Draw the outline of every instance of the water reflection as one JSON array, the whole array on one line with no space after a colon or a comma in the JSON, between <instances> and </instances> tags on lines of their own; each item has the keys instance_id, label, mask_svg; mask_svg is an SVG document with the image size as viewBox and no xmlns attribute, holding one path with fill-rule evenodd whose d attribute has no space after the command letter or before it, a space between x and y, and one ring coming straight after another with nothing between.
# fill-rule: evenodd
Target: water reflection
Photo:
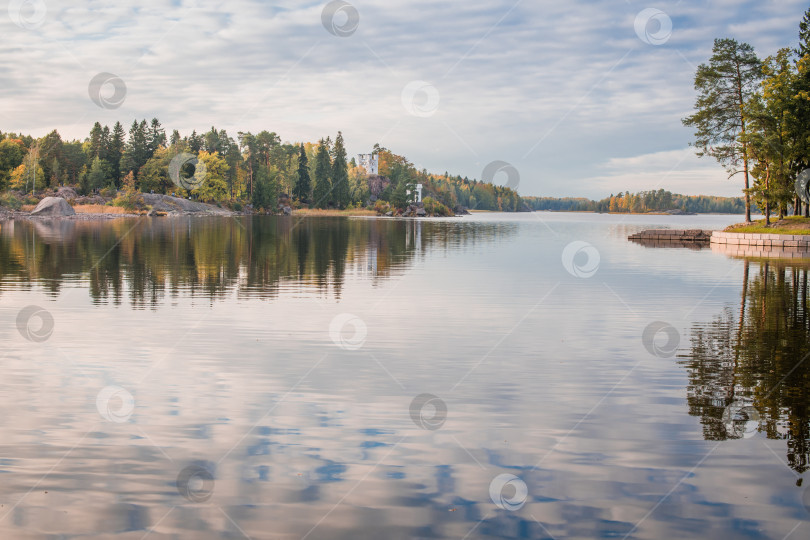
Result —
<instances>
[{"instance_id":1,"label":"water reflection","mask_svg":"<svg viewBox=\"0 0 810 540\"><path fill-rule=\"evenodd\" d=\"M787 440L787 464L799 475L807 470L810 457L810 360L810 317L808 313L808 265L798 265L782 262L745 262L740 304L737 310L729 308L708 324L698 324L693 327L691 349L687 360L682 362L689 372L688 402L690 415L700 417L705 440L717 440L762 437Z\"/></svg>"},{"instance_id":2,"label":"water reflection","mask_svg":"<svg viewBox=\"0 0 810 540\"><path fill-rule=\"evenodd\" d=\"M476 248L476 244L494 242L515 234L517 225L508 223L459 223L436 221L323 218L301 219L260 217L233 219L191 218L118 220L112 222L72 221L12 221L0 223L0 282L23 284L37 282L57 296L65 282L85 277L89 282L89 293L95 302L120 304L127 295L133 307L157 306L166 295L176 299L182 290L185 295L222 299L235 290L240 297L274 298L284 288L340 298L347 274L360 274L371 278L372 283L399 275L428 250Z\"/></svg>"}]
</instances>

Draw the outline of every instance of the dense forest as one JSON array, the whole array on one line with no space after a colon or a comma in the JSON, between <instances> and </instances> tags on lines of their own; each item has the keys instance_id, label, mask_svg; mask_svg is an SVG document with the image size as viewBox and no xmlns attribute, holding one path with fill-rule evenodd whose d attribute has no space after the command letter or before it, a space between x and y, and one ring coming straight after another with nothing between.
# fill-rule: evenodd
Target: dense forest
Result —
<instances>
[{"instance_id":1,"label":"dense forest","mask_svg":"<svg viewBox=\"0 0 810 540\"><path fill-rule=\"evenodd\" d=\"M426 204L436 213L448 214L457 206L487 210L515 211L520 208L520 196L512 189L448 174L436 175L418 169L404 157L376 144L374 149L379 161L379 175L371 176L352 159L348 159L342 134L320 140L317 144L283 142L275 132L239 132L235 138L215 127L202 134L195 132L183 137L176 129L168 136L159 119L133 121L127 133L119 121L112 128L95 123L85 140L65 141L56 130L40 138L13 133L0 133L0 193L0 204L19 208L27 196L63 186L73 186L82 194L99 193L115 199L114 205L138 207L138 193L152 192L193 198L202 202L224 204L240 209L245 205L270 211L277 210L279 195L286 196L293 206L343 209L371 206L379 210L403 208L412 202L415 184L421 183Z\"/></svg>"},{"instance_id":2,"label":"dense forest","mask_svg":"<svg viewBox=\"0 0 810 540\"><path fill-rule=\"evenodd\" d=\"M677 194L661 189L656 191L644 191L633 194L628 192L613 195L598 201L582 198L525 197L524 201L532 210L575 211L626 213L664 212L676 210L691 213L713 213L742 214L745 210L744 198L731 198L711 196L690 196Z\"/></svg>"},{"instance_id":3,"label":"dense forest","mask_svg":"<svg viewBox=\"0 0 810 540\"><path fill-rule=\"evenodd\" d=\"M807 184L808 177L802 174L810 165L810 8L799 25L799 39L797 49L783 48L763 60L759 59L751 45L727 38L715 40L710 60L697 68L694 84L697 95L694 113L683 120L683 124L694 129L694 145L699 156L713 157L726 168L730 176L742 175L746 202L746 220L750 221L751 207L755 204L763 210L768 221L772 211L781 217L790 213L810 215L810 195Z\"/></svg>"}]
</instances>

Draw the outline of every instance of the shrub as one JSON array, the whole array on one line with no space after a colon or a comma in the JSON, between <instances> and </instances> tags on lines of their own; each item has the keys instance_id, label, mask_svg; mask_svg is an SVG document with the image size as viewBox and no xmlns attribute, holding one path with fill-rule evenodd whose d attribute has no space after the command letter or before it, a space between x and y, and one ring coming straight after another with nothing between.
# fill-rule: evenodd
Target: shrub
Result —
<instances>
[{"instance_id":1,"label":"shrub","mask_svg":"<svg viewBox=\"0 0 810 540\"><path fill-rule=\"evenodd\" d=\"M391 208L389 203L385 201L381 200L377 200L373 208L374 211L381 215L387 213Z\"/></svg>"},{"instance_id":2,"label":"shrub","mask_svg":"<svg viewBox=\"0 0 810 540\"><path fill-rule=\"evenodd\" d=\"M424 208L427 214L433 216L440 216L444 217L453 215L453 212L446 206L440 202L436 200L431 197L427 197L423 199Z\"/></svg>"},{"instance_id":3,"label":"shrub","mask_svg":"<svg viewBox=\"0 0 810 540\"><path fill-rule=\"evenodd\" d=\"M233 210L238 212L243 210L243 205L239 202L235 202L232 206Z\"/></svg>"},{"instance_id":4,"label":"shrub","mask_svg":"<svg viewBox=\"0 0 810 540\"><path fill-rule=\"evenodd\" d=\"M0 195L0 206L4 206L13 210L18 211L22 206L23 202L19 199L12 193L7 193Z\"/></svg>"}]
</instances>

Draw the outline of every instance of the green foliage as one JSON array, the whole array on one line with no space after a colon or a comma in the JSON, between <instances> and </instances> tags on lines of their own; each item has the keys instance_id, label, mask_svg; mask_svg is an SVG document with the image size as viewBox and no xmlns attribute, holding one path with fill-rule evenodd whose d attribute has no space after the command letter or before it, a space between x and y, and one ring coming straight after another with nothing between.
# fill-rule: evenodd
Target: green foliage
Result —
<instances>
[{"instance_id":1,"label":"green foliage","mask_svg":"<svg viewBox=\"0 0 810 540\"><path fill-rule=\"evenodd\" d=\"M4 193L0 195L0 206L8 208L14 210L20 210L23 202L12 193Z\"/></svg>"},{"instance_id":2,"label":"green foliage","mask_svg":"<svg viewBox=\"0 0 810 540\"><path fill-rule=\"evenodd\" d=\"M278 204L279 186L276 178L270 174L264 166L260 166L257 172L253 195L251 200L255 209L261 209L267 212L275 212Z\"/></svg>"},{"instance_id":3,"label":"green foliage","mask_svg":"<svg viewBox=\"0 0 810 540\"><path fill-rule=\"evenodd\" d=\"M199 154L198 159L206 166L206 175L204 180L200 186L196 189L193 192L200 201L208 203L226 201L228 194L228 188L226 180L229 167L225 159L223 159L217 152L211 153L204 151Z\"/></svg>"},{"instance_id":4,"label":"green foliage","mask_svg":"<svg viewBox=\"0 0 810 540\"><path fill-rule=\"evenodd\" d=\"M173 130L168 149L165 131L157 120L134 120L127 134L119 121L110 128L96 121L85 141L66 141L55 131L38 140L28 136L8 134L0 138L0 190L11 187L31 191L36 177L36 190L67 184L77 186L84 194L110 187L114 196L123 184L123 179L131 174L138 191L173 194L183 197L189 194L169 179L168 168L172 158L183 152L192 154L207 165L207 179L193 194L201 201L215 203L233 201L242 204L251 201L256 207L274 211L277 206L272 194L291 193L294 199L289 203L298 209L305 200L311 207L348 209L363 206L378 198L402 208L413 201L416 183L424 185L424 197L430 196L440 204L452 208L459 204L485 209L511 211L517 210L520 199L515 191L465 178L433 175L418 170L405 158L377 145L376 149L386 178L371 177L348 158L342 133L338 134L333 144L328 137L318 143L283 143L275 132L239 133L238 143L224 131L213 127L201 136L195 131L185 137ZM371 192L370 181L376 181L375 193Z\"/></svg>"},{"instance_id":5,"label":"green foliage","mask_svg":"<svg viewBox=\"0 0 810 540\"><path fill-rule=\"evenodd\" d=\"M749 118L744 106L756 91L758 82L762 77L762 64L750 45L731 39L715 39L713 53L708 64L701 64L697 70L694 82L698 95L694 114L684 119L682 124L695 128L695 143L698 156L710 156L726 167L730 176L744 172L745 189L749 189L749 159L747 143L744 137ZM746 219L750 221L750 206L748 194L746 192Z\"/></svg>"},{"instance_id":6,"label":"green foliage","mask_svg":"<svg viewBox=\"0 0 810 540\"><path fill-rule=\"evenodd\" d=\"M135 174L138 189L143 192L147 193L153 191L157 193L162 193L184 191L183 189L174 185L169 176L168 169L170 163L173 156L165 149L161 149L143 165L137 174L133 170L129 170L127 174L131 173Z\"/></svg>"},{"instance_id":7,"label":"green foliage","mask_svg":"<svg viewBox=\"0 0 810 540\"><path fill-rule=\"evenodd\" d=\"M313 196L313 205L318 208L322 209L327 207L330 201L332 194L332 187L330 175L331 173L331 161L329 156L328 143L322 139L319 144L316 156L315 181Z\"/></svg>"},{"instance_id":8,"label":"green foliage","mask_svg":"<svg viewBox=\"0 0 810 540\"><path fill-rule=\"evenodd\" d=\"M311 182L309 171L308 160L304 145L302 143L300 147L298 159L297 176L295 186L293 190L293 196L300 201L305 201L309 200L312 191Z\"/></svg>"},{"instance_id":9,"label":"green foliage","mask_svg":"<svg viewBox=\"0 0 810 540\"><path fill-rule=\"evenodd\" d=\"M373 208L378 214L382 215L392 210L392 209L389 203L383 200L377 200L375 203Z\"/></svg>"},{"instance_id":10,"label":"green foliage","mask_svg":"<svg viewBox=\"0 0 810 540\"><path fill-rule=\"evenodd\" d=\"M7 189L9 185L12 171L21 165L26 155L26 149L21 140L15 139L3 139L0 143L0 190Z\"/></svg>"},{"instance_id":11,"label":"green foliage","mask_svg":"<svg viewBox=\"0 0 810 540\"><path fill-rule=\"evenodd\" d=\"M331 174L333 194L333 199L337 207L341 208L345 208L350 204L351 200L348 171L347 158L342 133L338 131L333 151L332 173Z\"/></svg>"},{"instance_id":12,"label":"green foliage","mask_svg":"<svg viewBox=\"0 0 810 540\"><path fill-rule=\"evenodd\" d=\"M146 206L143 198L136 188L136 183L134 178L134 174L130 172L123 181L123 190L116 198L113 202L113 205L127 209L132 211L144 208Z\"/></svg>"},{"instance_id":13,"label":"green foliage","mask_svg":"<svg viewBox=\"0 0 810 540\"><path fill-rule=\"evenodd\" d=\"M431 197L426 197L422 201L427 214L433 216L441 216L445 217L450 216L454 216L453 211L443 204L439 202Z\"/></svg>"}]
</instances>

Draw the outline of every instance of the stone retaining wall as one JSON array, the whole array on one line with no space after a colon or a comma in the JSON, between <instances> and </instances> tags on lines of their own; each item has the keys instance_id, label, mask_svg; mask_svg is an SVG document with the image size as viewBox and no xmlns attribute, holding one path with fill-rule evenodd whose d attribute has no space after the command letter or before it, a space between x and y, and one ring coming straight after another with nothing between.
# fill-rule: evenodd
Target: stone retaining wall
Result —
<instances>
[{"instance_id":1,"label":"stone retaining wall","mask_svg":"<svg viewBox=\"0 0 810 540\"><path fill-rule=\"evenodd\" d=\"M636 241L653 241L663 243L673 243L696 242L708 243L712 235L712 231L706 231L698 229L694 230L656 229L651 230L647 230L631 235L628 239Z\"/></svg>"},{"instance_id":2,"label":"stone retaining wall","mask_svg":"<svg viewBox=\"0 0 810 540\"><path fill-rule=\"evenodd\" d=\"M791 258L805 259L810 258L810 235L781 235L754 233L733 233L717 231L713 233L711 240L712 250L735 256L774 258Z\"/></svg>"},{"instance_id":3,"label":"stone retaining wall","mask_svg":"<svg viewBox=\"0 0 810 540\"><path fill-rule=\"evenodd\" d=\"M810 235L783 235L752 233L735 233L716 231L711 235L711 243L747 246L752 247L762 247L783 249L787 251L805 251L810 250Z\"/></svg>"}]
</instances>

